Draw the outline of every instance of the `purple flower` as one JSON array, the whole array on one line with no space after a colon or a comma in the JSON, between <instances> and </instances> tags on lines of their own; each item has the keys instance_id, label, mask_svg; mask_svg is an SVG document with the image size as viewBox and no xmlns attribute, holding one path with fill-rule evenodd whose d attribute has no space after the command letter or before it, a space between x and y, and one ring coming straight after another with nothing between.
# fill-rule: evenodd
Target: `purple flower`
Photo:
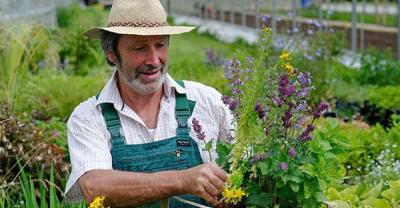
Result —
<instances>
[{"instance_id":1,"label":"purple flower","mask_svg":"<svg viewBox=\"0 0 400 208\"><path fill-rule=\"evenodd\" d=\"M306 109L307 108L307 104L304 100L302 103L298 104L297 108L296 106L296 111L299 112L300 112Z\"/></svg>"},{"instance_id":2,"label":"purple flower","mask_svg":"<svg viewBox=\"0 0 400 208\"><path fill-rule=\"evenodd\" d=\"M300 72L297 77L297 80L303 88L303 86L308 86L311 82L311 76L309 72L304 72L306 73Z\"/></svg>"},{"instance_id":3,"label":"purple flower","mask_svg":"<svg viewBox=\"0 0 400 208\"><path fill-rule=\"evenodd\" d=\"M289 128L291 124L290 118L291 119L292 117L292 113L289 111L285 111L285 114L283 118L284 126L284 127Z\"/></svg>"},{"instance_id":4,"label":"purple flower","mask_svg":"<svg viewBox=\"0 0 400 208\"><path fill-rule=\"evenodd\" d=\"M294 158L297 154L296 150L292 147L288 150L288 155L293 158Z\"/></svg>"},{"instance_id":5,"label":"purple flower","mask_svg":"<svg viewBox=\"0 0 400 208\"><path fill-rule=\"evenodd\" d=\"M307 32L308 35L313 35L314 34L314 30L310 29L308 29Z\"/></svg>"},{"instance_id":6,"label":"purple flower","mask_svg":"<svg viewBox=\"0 0 400 208\"><path fill-rule=\"evenodd\" d=\"M308 124L306 129L300 136L300 140L303 142L312 140L311 139L311 133L314 129L314 127L312 125Z\"/></svg>"},{"instance_id":7,"label":"purple flower","mask_svg":"<svg viewBox=\"0 0 400 208\"><path fill-rule=\"evenodd\" d=\"M237 106L238 106L238 102L235 100L231 99L231 100L228 105L230 110L232 111L236 110Z\"/></svg>"},{"instance_id":8,"label":"purple flower","mask_svg":"<svg viewBox=\"0 0 400 208\"><path fill-rule=\"evenodd\" d=\"M265 111L264 111L261 103L257 102L254 109L258 114L259 119L260 119L262 120L265 116Z\"/></svg>"},{"instance_id":9,"label":"purple flower","mask_svg":"<svg viewBox=\"0 0 400 208\"><path fill-rule=\"evenodd\" d=\"M223 95L221 99L223 102L223 104L228 105L230 98L230 97L224 95L224 97Z\"/></svg>"},{"instance_id":10,"label":"purple flower","mask_svg":"<svg viewBox=\"0 0 400 208\"><path fill-rule=\"evenodd\" d=\"M200 140L204 140L205 138L205 133L206 132L202 131L202 126L200 124L199 120L198 120L195 118L192 119L193 129L196 134L196 137Z\"/></svg>"},{"instance_id":11,"label":"purple flower","mask_svg":"<svg viewBox=\"0 0 400 208\"><path fill-rule=\"evenodd\" d=\"M257 154L253 156L250 160L251 163L253 164L257 162L265 159L266 157L266 155L264 154Z\"/></svg>"},{"instance_id":12,"label":"purple flower","mask_svg":"<svg viewBox=\"0 0 400 208\"><path fill-rule=\"evenodd\" d=\"M315 52L316 56L320 57L322 53L321 50L322 49L317 49L316 54Z\"/></svg>"},{"instance_id":13,"label":"purple flower","mask_svg":"<svg viewBox=\"0 0 400 208\"><path fill-rule=\"evenodd\" d=\"M281 107L284 103L284 102L281 98L277 97L273 98L272 97L272 102L279 107Z\"/></svg>"},{"instance_id":14,"label":"purple flower","mask_svg":"<svg viewBox=\"0 0 400 208\"><path fill-rule=\"evenodd\" d=\"M286 162L282 162L279 164L279 168L282 170L287 170L288 168L288 164Z\"/></svg>"},{"instance_id":15,"label":"purple flower","mask_svg":"<svg viewBox=\"0 0 400 208\"><path fill-rule=\"evenodd\" d=\"M329 104L326 102L321 102L315 110L314 109L313 115L314 119L319 118L323 112L327 110L329 108Z\"/></svg>"},{"instance_id":16,"label":"purple flower","mask_svg":"<svg viewBox=\"0 0 400 208\"><path fill-rule=\"evenodd\" d=\"M291 85L288 85L286 91L285 92L285 96L289 97L289 96L293 95L296 90L296 88L293 84L289 84Z\"/></svg>"},{"instance_id":17,"label":"purple flower","mask_svg":"<svg viewBox=\"0 0 400 208\"><path fill-rule=\"evenodd\" d=\"M306 53L305 52L304 56L307 60L312 61L314 61L314 57Z\"/></svg>"},{"instance_id":18,"label":"purple flower","mask_svg":"<svg viewBox=\"0 0 400 208\"><path fill-rule=\"evenodd\" d=\"M303 87L305 88L301 88L297 94L299 97L303 98L307 97L311 88L309 87Z\"/></svg>"},{"instance_id":19,"label":"purple flower","mask_svg":"<svg viewBox=\"0 0 400 208\"><path fill-rule=\"evenodd\" d=\"M265 15L261 17L261 21L266 22L270 19L270 16L266 15Z\"/></svg>"}]
</instances>

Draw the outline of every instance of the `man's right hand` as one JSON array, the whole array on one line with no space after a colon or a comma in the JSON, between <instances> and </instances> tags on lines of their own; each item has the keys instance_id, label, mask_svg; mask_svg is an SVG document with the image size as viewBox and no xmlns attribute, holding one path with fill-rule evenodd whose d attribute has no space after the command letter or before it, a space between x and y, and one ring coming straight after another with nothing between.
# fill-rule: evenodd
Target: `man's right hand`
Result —
<instances>
[{"instance_id":1,"label":"man's right hand","mask_svg":"<svg viewBox=\"0 0 400 208\"><path fill-rule=\"evenodd\" d=\"M221 207L221 202L216 198L221 192L228 177L226 172L214 163L209 162L198 166L181 171L182 187L182 192L198 196L206 200L211 206L216 207Z\"/></svg>"}]
</instances>

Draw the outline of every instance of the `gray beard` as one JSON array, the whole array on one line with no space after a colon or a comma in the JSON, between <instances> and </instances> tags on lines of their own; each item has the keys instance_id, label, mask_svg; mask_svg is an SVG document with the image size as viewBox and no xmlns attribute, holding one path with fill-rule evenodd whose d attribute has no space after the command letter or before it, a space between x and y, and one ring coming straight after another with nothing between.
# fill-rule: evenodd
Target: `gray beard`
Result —
<instances>
[{"instance_id":1,"label":"gray beard","mask_svg":"<svg viewBox=\"0 0 400 208\"><path fill-rule=\"evenodd\" d=\"M150 83L142 83L140 79L134 76L130 79L126 76L121 68L121 64L117 64L117 68L120 73L119 73L124 81L126 82L131 89L140 94L145 95L153 94L154 93L161 88L166 79L166 74L168 70L167 64L166 66L165 64L161 70L161 75L155 80Z\"/></svg>"}]
</instances>

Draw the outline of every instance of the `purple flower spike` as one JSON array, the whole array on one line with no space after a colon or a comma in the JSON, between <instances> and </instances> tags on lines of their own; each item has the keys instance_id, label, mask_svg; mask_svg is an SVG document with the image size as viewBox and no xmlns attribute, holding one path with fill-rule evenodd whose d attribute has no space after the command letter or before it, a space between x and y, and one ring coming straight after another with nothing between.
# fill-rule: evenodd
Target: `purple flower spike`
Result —
<instances>
[{"instance_id":1,"label":"purple flower spike","mask_svg":"<svg viewBox=\"0 0 400 208\"><path fill-rule=\"evenodd\" d=\"M314 129L314 127L312 125L308 124L306 129L300 136L300 140L303 142L312 140L311 139L311 133Z\"/></svg>"},{"instance_id":2,"label":"purple flower spike","mask_svg":"<svg viewBox=\"0 0 400 208\"><path fill-rule=\"evenodd\" d=\"M297 154L296 150L292 147L288 150L288 155L293 158L294 158Z\"/></svg>"},{"instance_id":3,"label":"purple flower spike","mask_svg":"<svg viewBox=\"0 0 400 208\"><path fill-rule=\"evenodd\" d=\"M281 98L277 97L276 97L272 99L272 102L279 107L281 107L284 103L284 102Z\"/></svg>"},{"instance_id":4,"label":"purple flower spike","mask_svg":"<svg viewBox=\"0 0 400 208\"><path fill-rule=\"evenodd\" d=\"M282 170L287 170L288 168L288 164L286 162L282 162L279 164L279 168Z\"/></svg>"},{"instance_id":5,"label":"purple flower spike","mask_svg":"<svg viewBox=\"0 0 400 208\"><path fill-rule=\"evenodd\" d=\"M199 120L198 120L195 118L192 119L193 129L196 134L196 137L200 140L204 140L205 138L205 133L206 132L202 131L202 126L200 124Z\"/></svg>"},{"instance_id":6,"label":"purple flower spike","mask_svg":"<svg viewBox=\"0 0 400 208\"><path fill-rule=\"evenodd\" d=\"M326 102L321 102L318 106L313 113L313 117L316 119L320 117L322 113L328 109L329 108L329 104Z\"/></svg>"},{"instance_id":7,"label":"purple flower spike","mask_svg":"<svg viewBox=\"0 0 400 208\"><path fill-rule=\"evenodd\" d=\"M236 110L237 106L238 106L238 102L235 100L231 100L229 103L229 109L232 111Z\"/></svg>"},{"instance_id":8,"label":"purple flower spike","mask_svg":"<svg viewBox=\"0 0 400 208\"><path fill-rule=\"evenodd\" d=\"M259 119L260 119L262 120L265 116L265 111L264 111L261 103L257 102L254 109L258 114Z\"/></svg>"},{"instance_id":9,"label":"purple flower spike","mask_svg":"<svg viewBox=\"0 0 400 208\"><path fill-rule=\"evenodd\" d=\"M284 125L287 129L288 128L290 127L291 123L290 119L292 118L292 113L289 111L285 111L285 114L283 119L284 123Z\"/></svg>"},{"instance_id":10,"label":"purple flower spike","mask_svg":"<svg viewBox=\"0 0 400 208\"><path fill-rule=\"evenodd\" d=\"M258 154L254 155L251 159L250 162L253 164L257 162L265 159L266 157L266 155L264 154Z\"/></svg>"}]
</instances>

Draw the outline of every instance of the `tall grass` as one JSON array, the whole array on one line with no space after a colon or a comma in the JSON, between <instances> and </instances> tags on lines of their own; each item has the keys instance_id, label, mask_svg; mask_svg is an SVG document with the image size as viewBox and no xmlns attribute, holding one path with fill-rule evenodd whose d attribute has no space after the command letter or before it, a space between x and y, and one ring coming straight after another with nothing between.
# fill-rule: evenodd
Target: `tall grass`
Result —
<instances>
[{"instance_id":1,"label":"tall grass","mask_svg":"<svg viewBox=\"0 0 400 208\"><path fill-rule=\"evenodd\" d=\"M30 70L36 66L36 59L38 54L43 52L44 47L47 43L48 37L43 27L39 25L15 25L7 29L3 28L0 32L0 91L1 99L9 104L12 110L14 109L15 103L19 93L18 92L19 87L24 85Z\"/></svg>"},{"instance_id":2,"label":"tall grass","mask_svg":"<svg viewBox=\"0 0 400 208\"><path fill-rule=\"evenodd\" d=\"M58 187L55 182L53 164L50 169L49 178L47 179L43 177L45 170L41 169L37 169L37 175L40 176L36 179L33 179L29 173L26 173L23 166L19 165L20 169L20 173L18 177L20 183L16 183L14 189L16 188L22 192L20 196L16 198L12 198L6 194L8 189L0 188L0 208L16 207L39 208L58 208L63 207L78 208L82 208L87 207L84 202L75 204L69 204L63 201L62 191L62 187Z\"/></svg>"}]
</instances>

